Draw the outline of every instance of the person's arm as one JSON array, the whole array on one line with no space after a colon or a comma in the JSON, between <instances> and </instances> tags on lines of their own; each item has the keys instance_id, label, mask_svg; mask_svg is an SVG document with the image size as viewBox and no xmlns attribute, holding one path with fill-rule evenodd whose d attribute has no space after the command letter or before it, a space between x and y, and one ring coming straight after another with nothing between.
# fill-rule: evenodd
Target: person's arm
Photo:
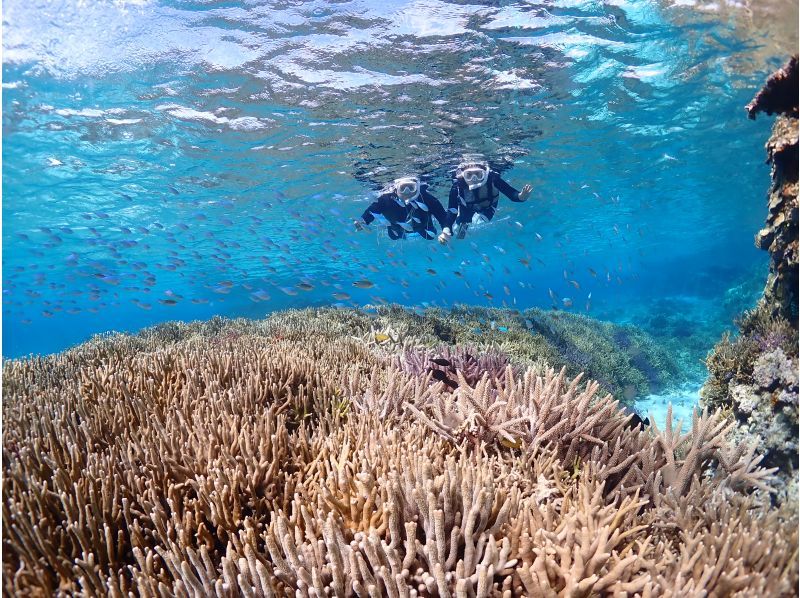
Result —
<instances>
[{"instance_id":1,"label":"person's arm","mask_svg":"<svg viewBox=\"0 0 800 598\"><path fill-rule=\"evenodd\" d=\"M364 211L361 217L365 224L369 224L375 220L374 213L381 213L379 201L375 201Z\"/></svg>"},{"instance_id":2,"label":"person's arm","mask_svg":"<svg viewBox=\"0 0 800 598\"><path fill-rule=\"evenodd\" d=\"M458 214L459 206L459 191L457 182L454 180L453 184L452 184L449 196L446 225L448 232L450 232Z\"/></svg>"},{"instance_id":3,"label":"person's arm","mask_svg":"<svg viewBox=\"0 0 800 598\"><path fill-rule=\"evenodd\" d=\"M355 220L354 223L357 229L361 230L365 224L368 225L375 220L374 214L378 214L382 213L381 202L382 196L380 196L364 211L361 217L361 220Z\"/></svg>"},{"instance_id":4,"label":"person's arm","mask_svg":"<svg viewBox=\"0 0 800 598\"><path fill-rule=\"evenodd\" d=\"M439 223L440 227L443 229L448 225L449 221L447 213L442 205L436 197L431 194L426 190L422 190L422 195L426 205L428 207L429 211L436 219Z\"/></svg>"},{"instance_id":5,"label":"person's arm","mask_svg":"<svg viewBox=\"0 0 800 598\"><path fill-rule=\"evenodd\" d=\"M492 184L502 193L512 201L517 202L521 201L519 197L519 192L509 184L500 177L499 174L494 174Z\"/></svg>"},{"instance_id":6,"label":"person's arm","mask_svg":"<svg viewBox=\"0 0 800 598\"><path fill-rule=\"evenodd\" d=\"M449 195L448 208L444 215L444 219L439 221L442 225L442 230L437 240L442 244L446 244L452 236L452 227L457 217L459 206L459 194L457 182L454 180ZM439 203L437 199L436 203Z\"/></svg>"}]
</instances>

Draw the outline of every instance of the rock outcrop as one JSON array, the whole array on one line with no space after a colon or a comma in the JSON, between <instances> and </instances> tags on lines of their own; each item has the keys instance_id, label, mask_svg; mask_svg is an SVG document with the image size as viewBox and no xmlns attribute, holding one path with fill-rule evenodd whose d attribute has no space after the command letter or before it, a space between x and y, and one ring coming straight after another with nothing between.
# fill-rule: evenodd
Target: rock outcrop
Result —
<instances>
[{"instance_id":1,"label":"rock outcrop","mask_svg":"<svg viewBox=\"0 0 800 598\"><path fill-rule=\"evenodd\" d=\"M765 227L756 235L756 245L771 254L770 272L761 306L775 316L781 316L796 323L798 315L798 59L796 55L790 59L785 66L770 77L765 86L746 108L751 119L758 113L779 114L766 147L769 161L772 167L772 184L769 195L769 212Z\"/></svg>"},{"instance_id":2,"label":"rock outcrop","mask_svg":"<svg viewBox=\"0 0 800 598\"><path fill-rule=\"evenodd\" d=\"M729 410L739 423L738 434L743 437L756 437L768 463L779 468L788 480L795 478L798 465L798 58L794 56L770 78L746 109L751 119L761 112L778 115L766 147L772 182L768 197L768 214L765 227L756 235L756 245L770 252L770 269L763 296L756 307L742 316L739 322L739 335L733 340L727 335L718 343L707 359L709 378L701 393L705 405Z\"/></svg>"}]
</instances>

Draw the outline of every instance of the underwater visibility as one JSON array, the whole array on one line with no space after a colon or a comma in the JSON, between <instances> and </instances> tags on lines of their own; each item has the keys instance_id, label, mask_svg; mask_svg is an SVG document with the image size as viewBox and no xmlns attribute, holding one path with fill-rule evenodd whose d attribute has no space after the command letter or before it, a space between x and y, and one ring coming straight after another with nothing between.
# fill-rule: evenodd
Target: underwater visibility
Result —
<instances>
[{"instance_id":1,"label":"underwater visibility","mask_svg":"<svg viewBox=\"0 0 800 598\"><path fill-rule=\"evenodd\" d=\"M798 5L791 1L542 0L536 1L368 0L99 0L3 2L2 153L2 416L3 438L2 592L4 596L765 596L798 596Z\"/></svg>"}]
</instances>

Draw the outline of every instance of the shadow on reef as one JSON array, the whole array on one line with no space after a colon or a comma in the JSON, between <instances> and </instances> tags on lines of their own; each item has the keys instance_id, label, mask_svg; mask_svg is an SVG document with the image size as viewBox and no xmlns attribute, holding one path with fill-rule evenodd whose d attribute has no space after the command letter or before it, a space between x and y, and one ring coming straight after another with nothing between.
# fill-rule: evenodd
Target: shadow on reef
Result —
<instances>
[{"instance_id":1,"label":"shadow on reef","mask_svg":"<svg viewBox=\"0 0 800 598\"><path fill-rule=\"evenodd\" d=\"M8 595L276 596L281 595L393 596L792 595L798 584L796 501L773 505L774 472L763 468L752 443L730 443L730 424L721 412L695 414L690 431L677 430L669 410L664 426L641 427L596 381L548 368L538 347L555 351L542 334L531 334L523 320L507 355L500 344L444 346L426 317L389 307L374 315L354 310L307 310L276 313L266 319L164 324L135 335L105 335L58 355L3 363L3 591ZM499 311L468 311L442 318L439 331L457 342L477 317L499 317ZM627 346L640 342L627 330L611 328L596 335ZM581 331L586 322L552 321L540 313L537 325ZM495 334L510 334L512 321L497 320ZM520 339L537 339L534 351ZM435 370L452 381L436 380Z\"/></svg>"},{"instance_id":2,"label":"shadow on reef","mask_svg":"<svg viewBox=\"0 0 800 598\"><path fill-rule=\"evenodd\" d=\"M756 236L756 245L770 252L770 268L764 292L756 307L743 315L738 322L739 334L734 340L725 335L706 359L710 376L702 391L703 402L707 405L728 410L739 424L737 435L756 438L768 464L780 468L781 473L797 485L798 451L798 123L798 62L796 56L769 78L765 86L746 108L751 119L759 112L778 113L767 147L768 162L772 165L766 225Z\"/></svg>"}]
</instances>

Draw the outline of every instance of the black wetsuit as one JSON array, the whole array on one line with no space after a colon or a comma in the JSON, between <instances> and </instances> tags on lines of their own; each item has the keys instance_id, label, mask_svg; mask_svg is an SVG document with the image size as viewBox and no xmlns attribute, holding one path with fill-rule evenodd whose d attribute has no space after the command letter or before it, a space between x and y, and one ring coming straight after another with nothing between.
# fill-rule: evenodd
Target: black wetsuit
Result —
<instances>
[{"instance_id":1,"label":"black wetsuit","mask_svg":"<svg viewBox=\"0 0 800 598\"><path fill-rule=\"evenodd\" d=\"M476 213L482 214L488 220L492 220L497 208L500 191L513 202L521 202L518 191L502 179L496 171L490 171L487 178L487 182L481 187L471 191L463 178L459 177L454 178L449 197L448 212L448 222L447 227L452 229L454 223L459 225L471 222L473 217Z\"/></svg>"},{"instance_id":2,"label":"black wetsuit","mask_svg":"<svg viewBox=\"0 0 800 598\"><path fill-rule=\"evenodd\" d=\"M362 219L367 225L375 220L375 215L381 214L389 223L387 228L390 239L397 239L404 238L407 233L417 233L424 238L429 240L436 237L437 231L433 224L434 216L442 228L447 224L447 215L441 203L432 195L428 192L426 186L421 186L418 198L406 204L400 200L394 191L383 193L362 213Z\"/></svg>"}]
</instances>

